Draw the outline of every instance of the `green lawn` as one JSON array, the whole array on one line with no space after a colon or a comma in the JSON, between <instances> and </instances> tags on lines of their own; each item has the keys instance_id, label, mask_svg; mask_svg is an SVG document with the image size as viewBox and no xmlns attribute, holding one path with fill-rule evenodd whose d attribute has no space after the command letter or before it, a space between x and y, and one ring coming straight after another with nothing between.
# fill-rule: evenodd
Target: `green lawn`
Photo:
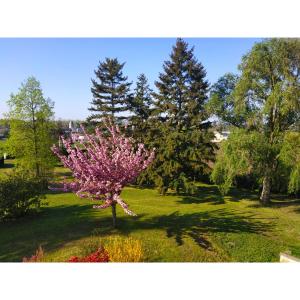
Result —
<instances>
[{"instance_id":1,"label":"green lawn","mask_svg":"<svg viewBox=\"0 0 300 300\"><path fill-rule=\"evenodd\" d=\"M72 255L76 255L81 247L88 242L91 238L104 240L110 236L129 236L141 240L145 254L145 261L174 262L192 261L207 262L230 262L234 261L245 262L261 262L278 261L280 251L290 251L294 255L300 256L300 200L291 200L278 196L273 199L273 207L265 208L257 206L257 195L240 190L233 190L230 196L222 197L215 186L200 184L197 196L178 196L174 195L160 196L155 190L130 187L125 188L122 195L132 210L137 213L137 217L126 216L122 209L118 208L118 229L111 229L111 209L99 210L92 209L93 201L81 199L70 193L49 192L47 196L48 206L43 206L39 214L25 217L21 219L0 224L0 261L21 261L23 256L29 256L34 253L37 247L41 244L46 252L46 261L64 261ZM59 168L55 171L66 172Z\"/></svg>"}]
</instances>

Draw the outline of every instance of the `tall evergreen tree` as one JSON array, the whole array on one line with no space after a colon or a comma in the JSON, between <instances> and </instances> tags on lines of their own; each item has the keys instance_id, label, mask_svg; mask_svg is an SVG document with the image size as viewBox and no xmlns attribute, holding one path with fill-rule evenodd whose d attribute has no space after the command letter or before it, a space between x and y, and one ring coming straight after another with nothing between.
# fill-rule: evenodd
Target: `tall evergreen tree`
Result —
<instances>
[{"instance_id":1,"label":"tall evergreen tree","mask_svg":"<svg viewBox=\"0 0 300 300\"><path fill-rule=\"evenodd\" d=\"M189 49L188 44L181 39L178 39L170 56L170 60L166 61L163 66L164 72L159 74L159 81L155 82L158 92L154 94L155 100L155 118L153 122L156 128L150 139L153 144L157 149L156 160L149 169L149 175L160 189L161 193L165 193L169 188L173 188L178 192L182 191L189 192L193 190L193 184L194 180L199 178L210 171L208 163L214 156L214 147L211 141L213 136L207 131L211 123L207 121L208 117L204 107L207 100L208 83L205 78L206 74L204 67L197 60L194 55L194 48Z\"/></svg>"},{"instance_id":2,"label":"tall evergreen tree","mask_svg":"<svg viewBox=\"0 0 300 300\"><path fill-rule=\"evenodd\" d=\"M123 113L128 110L128 102L130 97L132 97L130 90L131 83L127 81L128 77L123 75L122 69L126 63L119 63L116 57L114 59L106 58L104 62L100 62L98 67L95 71L96 79L92 79L92 86L91 90L93 97L89 110L94 113L88 117L88 121L98 122L103 117L111 117L112 120L118 122L126 118Z\"/></svg>"},{"instance_id":3,"label":"tall evergreen tree","mask_svg":"<svg viewBox=\"0 0 300 300\"><path fill-rule=\"evenodd\" d=\"M147 78L146 77L143 73L138 76L136 86L134 90L135 91L134 95L135 96L130 99L130 107L129 105L130 110L135 118L140 120L144 122L145 121L149 118L151 114L153 101L152 94L153 91L150 89Z\"/></svg>"},{"instance_id":4,"label":"tall evergreen tree","mask_svg":"<svg viewBox=\"0 0 300 300\"><path fill-rule=\"evenodd\" d=\"M132 134L138 141L143 142L147 141L146 135L145 133L149 131L149 119L151 116L153 109L153 99L152 95L153 91L151 90L146 77L145 74L140 74L137 79L134 96L130 98L129 103L129 109L132 114L130 118L130 123L132 126L133 131Z\"/></svg>"},{"instance_id":5,"label":"tall evergreen tree","mask_svg":"<svg viewBox=\"0 0 300 300\"><path fill-rule=\"evenodd\" d=\"M163 66L164 72L159 74L159 81L154 82L159 92L155 94L157 111L165 116L165 119L174 125L179 126L195 126L199 128L202 121L207 119L207 115L203 107L207 99L207 94L209 85L206 79L206 72L202 64L198 62L194 55L194 48L189 49L187 43L181 39L177 39L176 43L170 56L170 60L165 62Z\"/></svg>"}]
</instances>

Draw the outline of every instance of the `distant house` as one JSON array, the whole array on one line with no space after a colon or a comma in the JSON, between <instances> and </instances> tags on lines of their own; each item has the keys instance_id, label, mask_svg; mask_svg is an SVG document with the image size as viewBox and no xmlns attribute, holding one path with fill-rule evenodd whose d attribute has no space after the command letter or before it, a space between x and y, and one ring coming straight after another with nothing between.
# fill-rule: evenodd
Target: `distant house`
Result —
<instances>
[{"instance_id":1,"label":"distant house","mask_svg":"<svg viewBox=\"0 0 300 300\"><path fill-rule=\"evenodd\" d=\"M215 138L212 141L212 142L217 143L219 143L225 140L227 140L228 137L230 133L229 131L225 131L217 132L219 131L214 131Z\"/></svg>"}]
</instances>

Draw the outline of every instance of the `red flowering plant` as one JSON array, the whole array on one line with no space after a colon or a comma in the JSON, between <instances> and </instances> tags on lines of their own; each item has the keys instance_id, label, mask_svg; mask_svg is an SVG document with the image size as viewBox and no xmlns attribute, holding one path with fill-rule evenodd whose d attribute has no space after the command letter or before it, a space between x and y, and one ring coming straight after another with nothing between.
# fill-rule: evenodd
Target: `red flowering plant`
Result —
<instances>
[{"instance_id":1,"label":"red flowering plant","mask_svg":"<svg viewBox=\"0 0 300 300\"><path fill-rule=\"evenodd\" d=\"M119 204L128 215L136 215L129 208L120 196L122 190L124 186L134 181L143 170L147 168L154 158L154 150L148 151L142 143L136 144L134 138L129 138L122 134L118 126L111 123L104 122L108 135L102 132L97 127L94 134L87 134L83 126L82 127L85 138L80 140L75 141L72 137L68 139L61 138L68 155L63 155L58 147L54 145L51 150L60 158L65 167L71 170L75 179L73 182L63 182L63 187L59 188L49 188L53 190L70 191L75 192L77 196L105 202L100 205L94 205L93 208L100 209L112 207L113 224L114 228L116 224L116 204Z\"/></svg>"},{"instance_id":2,"label":"red flowering plant","mask_svg":"<svg viewBox=\"0 0 300 300\"><path fill-rule=\"evenodd\" d=\"M103 248L99 248L98 250L92 253L87 256L83 257L72 256L68 261L69 262L109 262L109 256L107 251Z\"/></svg>"}]
</instances>

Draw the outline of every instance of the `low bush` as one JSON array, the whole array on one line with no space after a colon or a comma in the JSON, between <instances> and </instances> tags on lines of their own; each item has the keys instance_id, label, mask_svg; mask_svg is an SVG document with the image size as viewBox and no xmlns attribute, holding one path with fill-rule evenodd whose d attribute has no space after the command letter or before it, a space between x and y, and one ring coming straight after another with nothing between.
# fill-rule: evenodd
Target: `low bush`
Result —
<instances>
[{"instance_id":1,"label":"low bush","mask_svg":"<svg viewBox=\"0 0 300 300\"><path fill-rule=\"evenodd\" d=\"M35 211L40 208L41 203L44 198L44 194L46 190L47 184L46 179L41 179L33 178L29 176L25 173L19 173L15 172L5 176L0 177L0 220L11 218L17 218L25 215L30 211Z\"/></svg>"},{"instance_id":2,"label":"low bush","mask_svg":"<svg viewBox=\"0 0 300 300\"><path fill-rule=\"evenodd\" d=\"M143 261L143 253L141 241L130 238L110 237L104 244L105 249L106 249L109 254L109 258L111 262L139 262Z\"/></svg>"}]
</instances>

